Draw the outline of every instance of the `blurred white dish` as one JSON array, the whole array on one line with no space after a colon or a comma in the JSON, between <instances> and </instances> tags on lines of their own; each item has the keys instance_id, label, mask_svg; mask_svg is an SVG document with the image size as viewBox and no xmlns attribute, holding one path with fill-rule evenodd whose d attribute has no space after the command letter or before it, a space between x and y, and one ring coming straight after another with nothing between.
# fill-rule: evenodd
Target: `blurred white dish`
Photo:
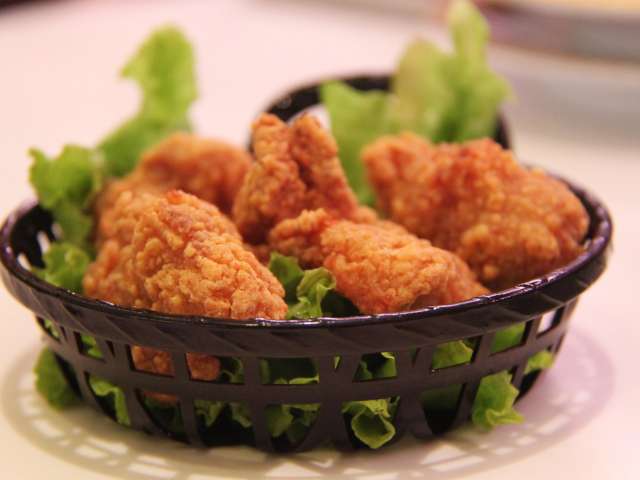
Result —
<instances>
[{"instance_id":1,"label":"blurred white dish","mask_svg":"<svg viewBox=\"0 0 640 480\"><path fill-rule=\"evenodd\" d=\"M484 0L484 3L493 4L511 7L529 11L563 16L568 17L589 17L601 19L603 16L627 19L631 16L636 18L640 18L640 0Z\"/></svg>"},{"instance_id":2,"label":"blurred white dish","mask_svg":"<svg viewBox=\"0 0 640 480\"><path fill-rule=\"evenodd\" d=\"M638 7L629 4L625 9L621 0L608 2L589 0L582 2L577 0L488 0L481 3L486 14L491 22L494 38L499 41L528 48L540 49L587 57L598 57L640 63L640 1L632 0Z\"/></svg>"}]
</instances>

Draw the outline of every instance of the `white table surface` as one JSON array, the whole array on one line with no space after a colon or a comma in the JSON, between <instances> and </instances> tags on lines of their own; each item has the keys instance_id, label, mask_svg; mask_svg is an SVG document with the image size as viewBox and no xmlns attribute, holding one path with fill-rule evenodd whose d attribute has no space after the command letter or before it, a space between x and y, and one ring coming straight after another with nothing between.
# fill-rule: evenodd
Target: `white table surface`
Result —
<instances>
[{"instance_id":1,"label":"white table surface","mask_svg":"<svg viewBox=\"0 0 640 480\"><path fill-rule=\"evenodd\" d=\"M640 74L636 68L566 63L502 50L494 52L495 64L513 78L518 98L506 110L519 156L568 176L597 192L610 206L616 225L614 254L606 275L582 298L557 365L518 406L527 419L523 425L502 428L486 435L467 428L426 445L409 439L383 452L346 455L324 450L290 457L272 457L246 449L222 449L205 452L124 430L83 408L64 414L50 410L34 392L31 368L39 347L39 334L28 313L1 289L0 296L5 325L0 353L0 477L8 479L46 479L165 478L187 480L222 478L343 478L358 479L463 478L472 479L521 478L638 479L640 474L640 392L638 301L640 214ZM417 34L438 35L415 8L398 11L359 8L316 1L273 0L197 1L88 1L51 1L0 10L0 212L4 217L19 201L31 195L27 180L27 148L36 145L54 153L64 142L92 143L135 107L135 88L115 78L119 67L151 27L170 21L183 27L197 47L201 97L193 113L200 133L243 142L250 120L271 97L287 87L328 74L390 69L406 41Z\"/></svg>"}]
</instances>

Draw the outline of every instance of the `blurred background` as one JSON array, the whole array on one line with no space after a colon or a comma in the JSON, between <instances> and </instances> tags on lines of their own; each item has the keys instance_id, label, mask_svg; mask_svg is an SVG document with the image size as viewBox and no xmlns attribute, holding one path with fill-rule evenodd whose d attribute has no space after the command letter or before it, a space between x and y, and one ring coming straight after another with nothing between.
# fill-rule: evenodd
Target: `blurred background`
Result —
<instances>
[{"instance_id":1,"label":"blurred background","mask_svg":"<svg viewBox=\"0 0 640 480\"><path fill-rule=\"evenodd\" d=\"M275 98L292 87L335 75L391 72L406 44L415 37L428 38L445 47L450 40L442 17L448 2L439 0L69 0L0 1L0 213L3 217L22 200L32 196L28 183L28 147L37 146L54 155L68 141L90 146L137 108L136 85L118 78L117 71L154 27L171 22L182 28L196 48L200 96L193 110L196 130L202 134L245 143L252 119ZM478 2L493 28L490 58L492 65L512 83L514 96L503 107L515 151L522 161L546 167L590 188L610 206L616 224L615 257L605 278L583 299L577 321L613 360L619 378L637 378L631 340L637 337L634 277L640 269L636 239L640 237L640 196L637 185L640 180L640 0L485 0ZM580 478L637 478L633 465L637 452L637 439L619 433L638 417L627 413L640 402L637 382L627 382L625 394L618 396L599 418L546 454L550 461L529 457L527 466L501 472L553 477L563 470ZM11 478L33 478L23 473L30 468L21 455L30 453L10 430L0 428L0 439L16 450L7 467L23 474ZM35 331L30 324L15 331L2 354L9 359L18 358L25 345L34 343ZM2 304L10 314L18 308L3 290ZM608 468L614 464L619 466L615 475ZM588 462L574 462L587 454Z\"/></svg>"},{"instance_id":2,"label":"blurred background","mask_svg":"<svg viewBox=\"0 0 640 480\"><path fill-rule=\"evenodd\" d=\"M25 150L34 144L54 154L65 142L91 144L136 108L136 86L116 76L123 62L154 27L168 22L180 25L196 46L200 92L193 114L199 132L244 143L251 120L272 99L289 88L332 75L391 71L406 44L415 37L424 37L446 46L449 40L444 20L448 0L185 0L62 0L0 1L0 57L3 66L0 93L0 153L11 162L21 162L21 167L7 171L4 179L13 199L29 196ZM604 182L611 186L637 179L640 135L640 0L483 0L478 2L492 27L491 63L512 83L514 95L504 108L514 145L521 158L571 176L576 165L582 170L576 180ZM620 175L619 170L603 169L604 161L617 160L630 174ZM1 206L5 214L15 200Z\"/></svg>"}]
</instances>

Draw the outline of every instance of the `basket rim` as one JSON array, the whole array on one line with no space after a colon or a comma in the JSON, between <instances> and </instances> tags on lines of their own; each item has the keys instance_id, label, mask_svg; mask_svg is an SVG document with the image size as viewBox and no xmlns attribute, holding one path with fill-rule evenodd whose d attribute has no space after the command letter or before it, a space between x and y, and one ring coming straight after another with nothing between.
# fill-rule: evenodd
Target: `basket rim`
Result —
<instances>
[{"instance_id":1,"label":"basket rim","mask_svg":"<svg viewBox=\"0 0 640 480\"><path fill-rule=\"evenodd\" d=\"M253 318L240 320L227 318L170 314L150 310L125 307L105 301L90 298L63 288L55 286L37 277L34 273L22 266L11 245L11 237L18 223L24 221L24 217L35 209L41 208L36 200L28 200L12 211L5 220L0 230L0 260L5 272L30 288L74 306L100 312L112 316L136 319L142 322L196 324L206 327L265 328L273 329L320 328L334 328L360 326L366 324L392 324L410 320L431 318L450 315L463 311L475 310L487 306L516 298L521 299L547 288L574 274L598 258L605 254L611 241L613 226L608 209L597 197L580 186L556 176L562 181L578 196L590 215L590 223L585 251L569 263L544 275L514 286L508 289L476 297L457 303L433 306L414 310L373 315L364 315L344 317L324 317L286 320L280 319Z\"/></svg>"}]
</instances>

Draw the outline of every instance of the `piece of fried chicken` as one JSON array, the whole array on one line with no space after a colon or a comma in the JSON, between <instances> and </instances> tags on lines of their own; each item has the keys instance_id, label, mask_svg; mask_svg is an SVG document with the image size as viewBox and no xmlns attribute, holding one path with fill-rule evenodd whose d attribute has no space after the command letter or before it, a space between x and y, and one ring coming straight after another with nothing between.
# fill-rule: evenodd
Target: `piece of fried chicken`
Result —
<instances>
[{"instance_id":1,"label":"piece of fried chicken","mask_svg":"<svg viewBox=\"0 0 640 480\"><path fill-rule=\"evenodd\" d=\"M588 215L578 198L562 183L537 170L530 170L519 165L511 153L490 139L473 141L463 144L447 144L433 145L416 135L405 133L379 139L364 150L362 157L371 183L375 189L380 208L396 221L418 236L430 240L434 245L454 252L465 260L483 284L494 290L504 289L548 272L574 259L582 250L581 242L588 228Z\"/></svg>"},{"instance_id":2,"label":"piece of fried chicken","mask_svg":"<svg viewBox=\"0 0 640 480\"><path fill-rule=\"evenodd\" d=\"M264 242L270 229L280 221L298 216L304 209L322 208L336 217L360 221L374 221L377 217L373 211L359 206L356 198L348 184L338 156L336 142L312 115L302 115L289 126L272 114L264 114L253 124L253 148L256 160L244 180L233 207L233 219L244 239L251 244L260 244Z\"/></svg>"},{"instance_id":3,"label":"piece of fried chicken","mask_svg":"<svg viewBox=\"0 0 640 480\"><path fill-rule=\"evenodd\" d=\"M346 220L339 220L321 209L312 211L304 211L299 217L281 222L269 234L269 245L282 254L294 256L307 267L325 266L335 277L337 291L353 302L363 314L375 314L399 311L435 305L454 303L487 293L486 289L475 281L475 276L464 262L454 254L432 246L427 240L422 240L400 229L386 228L378 224L361 224Z\"/></svg>"},{"instance_id":4,"label":"piece of fried chicken","mask_svg":"<svg viewBox=\"0 0 640 480\"><path fill-rule=\"evenodd\" d=\"M215 205L224 213L229 213L242 181L252 162L251 157L246 151L221 141L199 137L195 135L184 133L175 133L145 153L134 170L128 176L110 182L99 195L95 203L97 222L96 240L98 244L113 235L117 220L118 209L113 209L115 203L123 192L161 194L174 189L182 190Z\"/></svg>"},{"instance_id":5,"label":"piece of fried chicken","mask_svg":"<svg viewBox=\"0 0 640 480\"><path fill-rule=\"evenodd\" d=\"M135 202L130 202L126 191L115 203L116 210L114 230L121 233L105 241L99 251L96 261L89 266L83 281L84 293L89 296L124 306L149 309L167 313L243 319L257 317L278 319L285 318L287 307L283 299L283 288L276 278L243 246L241 238L232 222L214 206L189 194L175 190L162 195L138 195ZM135 346L131 348L133 360L137 368L159 374L173 374L173 367L170 355L166 352ZM212 356L190 353L187 357L192 377L201 380L214 380L220 371L218 359Z\"/></svg>"}]
</instances>

